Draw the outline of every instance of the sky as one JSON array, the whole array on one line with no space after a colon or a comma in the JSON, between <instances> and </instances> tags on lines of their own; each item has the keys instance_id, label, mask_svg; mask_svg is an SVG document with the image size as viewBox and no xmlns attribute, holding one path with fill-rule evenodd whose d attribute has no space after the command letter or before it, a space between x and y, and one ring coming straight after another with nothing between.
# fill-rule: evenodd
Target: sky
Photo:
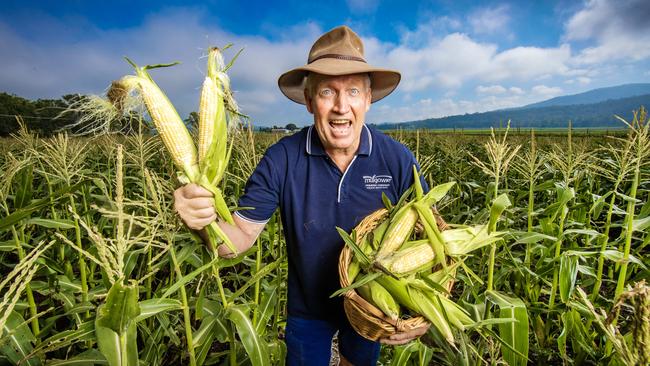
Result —
<instances>
[{"instance_id":1,"label":"sky","mask_svg":"<svg viewBox=\"0 0 650 366\"><path fill-rule=\"evenodd\" d=\"M0 90L29 99L54 98L73 93L102 95L112 80L133 73L133 69L122 57L127 56L139 65L182 62L174 67L154 70L150 74L167 94L183 118L197 109L201 82L205 74L206 50L211 46L234 45L224 56L229 60L238 49L244 49L230 71L231 85L241 109L256 126L308 125L314 120L304 107L284 97L277 87L277 79L282 73L306 63L309 48L321 34L339 25L349 25L364 41L366 58L371 65L399 70L402 74L401 84L391 95L372 105L366 119L367 123L400 122L521 106L561 95L574 94L601 87L650 81L650 0L467 1L463 0L413 1L397 0L257 1L227 0L176 1L158 0L97 0L29 1L3 0L0 6Z\"/></svg>"}]
</instances>

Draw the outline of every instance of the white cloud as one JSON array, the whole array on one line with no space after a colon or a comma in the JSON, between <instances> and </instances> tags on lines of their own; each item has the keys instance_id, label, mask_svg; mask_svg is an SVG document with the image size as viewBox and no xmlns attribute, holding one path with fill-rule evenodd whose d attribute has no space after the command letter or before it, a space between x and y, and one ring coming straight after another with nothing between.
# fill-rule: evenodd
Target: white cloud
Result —
<instances>
[{"instance_id":1,"label":"white cloud","mask_svg":"<svg viewBox=\"0 0 650 366\"><path fill-rule=\"evenodd\" d=\"M467 18L470 26L475 34L492 34L502 32L507 30L507 27L510 20L509 10L509 6L505 5L500 5L496 7L484 8L477 9L469 14Z\"/></svg>"},{"instance_id":2,"label":"white cloud","mask_svg":"<svg viewBox=\"0 0 650 366\"><path fill-rule=\"evenodd\" d=\"M504 87L500 85L494 85L486 86L480 85L475 88L477 93L482 94L501 94L506 93L507 89Z\"/></svg>"},{"instance_id":3,"label":"white cloud","mask_svg":"<svg viewBox=\"0 0 650 366\"><path fill-rule=\"evenodd\" d=\"M487 80L500 80L509 79L526 80L564 74L570 70L567 64L571 56L570 46L565 44L557 48L521 47L517 47L503 51L495 56L490 65L490 69L483 75Z\"/></svg>"},{"instance_id":4,"label":"white cloud","mask_svg":"<svg viewBox=\"0 0 650 366\"><path fill-rule=\"evenodd\" d=\"M533 79L542 79L551 76L563 75L571 70L567 64L571 55L570 48L567 44L556 48L518 47L498 52L497 44L477 42L465 34L453 33L441 38L430 39L425 46L415 47L402 44L395 46L383 43L375 39L363 39L366 45L367 59L377 64L401 70L403 76L400 89L406 92L416 92L430 90L444 90L458 88L468 81L485 81L492 82L508 80L527 81Z\"/></svg>"},{"instance_id":5,"label":"white cloud","mask_svg":"<svg viewBox=\"0 0 650 366\"><path fill-rule=\"evenodd\" d=\"M509 90L512 94L519 95L521 95L525 93L524 90L518 87L510 87Z\"/></svg>"},{"instance_id":6,"label":"white cloud","mask_svg":"<svg viewBox=\"0 0 650 366\"><path fill-rule=\"evenodd\" d=\"M574 60L575 64L584 65L606 63L616 60L641 60L650 58L650 21L650 3L646 0L624 0L620 1L608 0L591 0L586 2L584 8L572 16L565 25L565 33L564 38L570 41L589 41L595 43L581 50Z\"/></svg>"},{"instance_id":7,"label":"white cloud","mask_svg":"<svg viewBox=\"0 0 650 366\"><path fill-rule=\"evenodd\" d=\"M67 93L101 94L111 81L134 71L122 58L125 54L140 65L182 61L180 65L169 68L151 70L152 77L168 95L183 117L198 107L199 90L205 70L205 50L211 45L224 45L232 42L235 46L226 52L226 58L232 57L242 46L244 50L230 71L233 86L243 113L252 115L255 123L282 119L285 111L293 113L293 120L311 120L304 107L296 106L287 107L287 101L277 87L277 77L282 73L303 63L314 39L322 31L312 24L300 25L301 32L278 36L278 41L272 42L261 37L241 36L230 33L216 26L209 26L202 23L197 9L174 8L150 15L140 26L118 30L94 30L88 33L83 27L70 32L78 38L87 33L84 39L71 41L64 39L46 43L39 42L40 35L24 37L0 22L0 48L13 50L3 54L3 65L0 69L0 84L3 90L28 98L57 98ZM69 30L75 24L64 24L59 20L48 18L47 22ZM44 29L41 36L46 36L49 31Z\"/></svg>"},{"instance_id":8,"label":"white cloud","mask_svg":"<svg viewBox=\"0 0 650 366\"><path fill-rule=\"evenodd\" d=\"M562 93L563 91L561 88L557 87L551 87L544 85L535 85L531 90L533 94L544 97L551 97L556 96Z\"/></svg>"}]
</instances>

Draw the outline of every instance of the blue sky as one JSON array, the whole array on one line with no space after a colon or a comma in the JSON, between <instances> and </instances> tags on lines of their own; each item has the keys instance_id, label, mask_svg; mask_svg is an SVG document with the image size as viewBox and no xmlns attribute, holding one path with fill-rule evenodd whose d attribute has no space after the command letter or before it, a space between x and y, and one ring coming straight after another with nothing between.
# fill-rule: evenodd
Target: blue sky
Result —
<instances>
[{"instance_id":1,"label":"blue sky","mask_svg":"<svg viewBox=\"0 0 650 366\"><path fill-rule=\"evenodd\" d=\"M181 65L153 71L152 75L169 96L183 117L198 107L198 95L204 72L206 48L234 42L234 49L245 48L231 71L232 87L242 110L257 125L310 124L312 119L304 107L285 98L277 88L277 77L282 73L305 62L309 48L321 33L344 23L356 31L364 41L368 61L374 65L397 69L404 75L397 91L373 106L367 116L368 123L398 122L519 106L561 95L578 93L595 88L637 82L650 82L650 0L531 1L381 1L377 0L279 1L63 1L9 1L0 4L0 90L28 98L56 98L69 93L102 94L111 81L133 71L122 57L126 55L141 65L181 61Z\"/></svg>"}]
</instances>

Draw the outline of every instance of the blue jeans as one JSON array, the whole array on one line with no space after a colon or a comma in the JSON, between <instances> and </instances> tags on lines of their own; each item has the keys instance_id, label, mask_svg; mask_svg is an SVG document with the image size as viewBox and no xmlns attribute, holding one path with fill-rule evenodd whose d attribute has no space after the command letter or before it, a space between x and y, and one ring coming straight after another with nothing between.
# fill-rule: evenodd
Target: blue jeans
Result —
<instances>
[{"instance_id":1,"label":"blue jeans","mask_svg":"<svg viewBox=\"0 0 650 366\"><path fill-rule=\"evenodd\" d=\"M338 340L339 344L339 353L356 366L374 366L377 362L380 350L380 344L366 339L357 334L346 321L344 326L339 329L332 323L321 320L306 319L289 316L287 320L286 332L287 358L287 366L328 366L331 355L331 345L334 334L339 330Z\"/></svg>"}]
</instances>

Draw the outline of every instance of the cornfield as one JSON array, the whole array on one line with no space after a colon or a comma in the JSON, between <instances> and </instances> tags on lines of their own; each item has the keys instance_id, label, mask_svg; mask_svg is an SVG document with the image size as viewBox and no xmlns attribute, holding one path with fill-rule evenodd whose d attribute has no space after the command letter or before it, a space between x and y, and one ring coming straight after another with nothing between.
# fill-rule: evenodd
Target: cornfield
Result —
<instances>
[{"instance_id":1,"label":"cornfield","mask_svg":"<svg viewBox=\"0 0 650 366\"><path fill-rule=\"evenodd\" d=\"M140 131L94 137L77 137L63 133L50 138L39 138L23 128L19 133L0 142L0 364L42 365L102 364L143 365L192 364L283 365L286 351L283 336L286 313L287 252L278 212L274 215L252 249L232 259L219 259L184 226L172 209L172 192L178 184L175 167L158 136ZM501 240L475 251L460 268L450 297L471 316L476 326L464 330L452 329L453 344L433 327L421 339L403 346L382 348L381 365L584 364L647 365L650 361L650 296L648 288L650 205L650 136L646 112L642 108L625 126L626 130L613 136L584 136L567 131L564 135L515 134L505 129L482 135L397 131L390 134L415 152L428 186L456 182L437 209L448 223L470 225L489 221L494 200L504 194L510 202L496 225L503 234ZM232 157L218 188L232 211L246 181L267 147L282 136L240 127L232 132ZM129 346L107 347L111 341ZM121 279L119 292L111 285Z\"/></svg>"}]
</instances>

